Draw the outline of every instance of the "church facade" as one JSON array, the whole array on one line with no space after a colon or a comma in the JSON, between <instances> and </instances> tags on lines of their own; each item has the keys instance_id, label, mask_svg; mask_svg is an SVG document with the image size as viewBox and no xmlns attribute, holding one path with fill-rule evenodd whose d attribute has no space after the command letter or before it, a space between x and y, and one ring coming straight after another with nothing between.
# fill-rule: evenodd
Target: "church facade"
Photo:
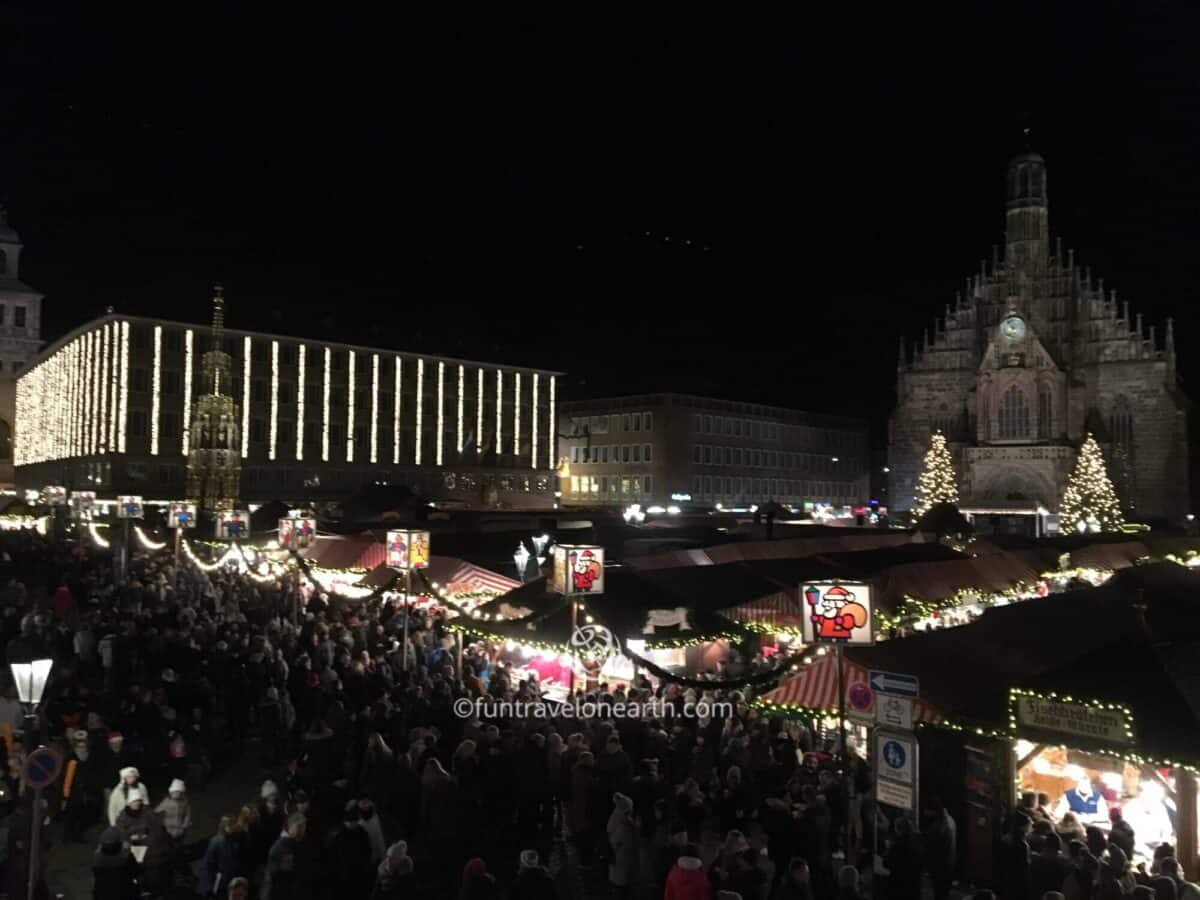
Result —
<instances>
[{"instance_id":1,"label":"church facade","mask_svg":"<svg viewBox=\"0 0 1200 900\"><path fill-rule=\"evenodd\" d=\"M1090 431L1099 441L1115 487L1128 514L1137 521L1178 517L1187 512L1188 488L1186 401L1178 384L1172 321L1168 319L1161 337L1112 292L1049 238L1046 164L1040 155L1026 152L1009 163L1006 186L1006 239L1003 252L966 281L966 288L910 357L901 338L897 377L897 403L888 426L892 507L909 510L932 432L946 434L956 465L962 510L1000 516L1056 512L1080 443Z\"/></svg>"}]
</instances>

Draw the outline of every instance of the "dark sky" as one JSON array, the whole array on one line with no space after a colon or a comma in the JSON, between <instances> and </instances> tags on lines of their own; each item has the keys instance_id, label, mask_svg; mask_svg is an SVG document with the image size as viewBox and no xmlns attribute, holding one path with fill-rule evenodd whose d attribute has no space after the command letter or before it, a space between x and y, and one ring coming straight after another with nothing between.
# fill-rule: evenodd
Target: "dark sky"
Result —
<instances>
[{"instance_id":1,"label":"dark sky","mask_svg":"<svg viewBox=\"0 0 1200 900\"><path fill-rule=\"evenodd\" d=\"M24 277L48 295L44 326L51 338L103 309L205 320L209 283L224 282L233 325L567 370L572 396L669 389L885 418L892 401L897 336L915 339L1003 235L1003 170L1028 125L1050 168L1051 228L1151 323L1175 314L1185 378L1200 380L1200 252L1200 70L1193 47L1200 15L1185 4L936 4L936 15L919 14L920 5L826 4L848 9L840 18L810 3L767 15L759 4L683 7L567 3L537 11L521 4L391 3L392 18L346 17L344 4L114 4L65 2L0 13L8 69L0 82L0 189L27 244Z\"/></svg>"}]
</instances>

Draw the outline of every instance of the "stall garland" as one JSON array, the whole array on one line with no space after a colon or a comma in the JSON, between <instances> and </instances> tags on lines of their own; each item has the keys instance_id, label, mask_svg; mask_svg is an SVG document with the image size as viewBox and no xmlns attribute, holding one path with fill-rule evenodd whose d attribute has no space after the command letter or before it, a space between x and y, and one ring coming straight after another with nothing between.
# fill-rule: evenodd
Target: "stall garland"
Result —
<instances>
[{"instance_id":1,"label":"stall garland","mask_svg":"<svg viewBox=\"0 0 1200 900\"><path fill-rule=\"evenodd\" d=\"M384 584L380 585L361 597L348 597L325 587L314 577L307 561L298 552L293 549L290 553L298 568L315 590L325 597L348 603L363 603L375 600L393 589L401 573L396 572Z\"/></svg>"}]
</instances>

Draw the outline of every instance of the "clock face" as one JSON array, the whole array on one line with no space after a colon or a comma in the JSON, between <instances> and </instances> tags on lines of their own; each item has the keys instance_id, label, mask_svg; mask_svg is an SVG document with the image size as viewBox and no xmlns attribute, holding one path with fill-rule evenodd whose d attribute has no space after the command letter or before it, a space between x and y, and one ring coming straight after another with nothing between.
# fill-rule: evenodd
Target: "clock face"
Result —
<instances>
[{"instance_id":1,"label":"clock face","mask_svg":"<svg viewBox=\"0 0 1200 900\"><path fill-rule=\"evenodd\" d=\"M1012 341L1017 341L1022 339L1026 333L1026 325L1023 319L1018 316L1009 316L1002 321L1001 326L1001 333L1008 339Z\"/></svg>"}]
</instances>

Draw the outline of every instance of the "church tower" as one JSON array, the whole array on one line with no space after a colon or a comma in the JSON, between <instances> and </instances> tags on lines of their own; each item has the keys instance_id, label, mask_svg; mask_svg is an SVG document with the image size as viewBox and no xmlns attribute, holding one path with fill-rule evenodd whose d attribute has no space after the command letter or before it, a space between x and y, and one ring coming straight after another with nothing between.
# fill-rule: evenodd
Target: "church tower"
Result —
<instances>
[{"instance_id":1,"label":"church tower","mask_svg":"<svg viewBox=\"0 0 1200 900\"><path fill-rule=\"evenodd\" d=\"M1011 160L1007 172L1006 211L1006 243L1005 264L1019 271L1024 270L1030 274L1042 267L1049 255L1048 205L1045 161L1038 153L1026 152Z\"/></svg>"},{"instance_id":2,"label":"church tower","mask_svg":"<svg viewBox=\"0 0 1200 900\"><path fill-rule=\"evenodd\" d=\"M42 295L20 281L20 258L23 245L18 232L8 224L6 209L0 203L0 486L12 486L14 479L12 445L15 420L15 380L39 352L42 344L40 333Z\"/></svg>"},{"instance_id":3,"label":"church tower","mask_svg":"<svg viewBox=\"0 0 1200 900\"><path fill-rule=\"evenodd\" d=\"M240 460L239 409L231 394L231 356L223 350L224 303L222 286L216 285L213 290L212 345L202 358L202 393L198 396L191 415L190 446L187 470L187 494L201 509L212 511L232 509L236 507L240 489Z\"/></svg>"}]
</instances>

